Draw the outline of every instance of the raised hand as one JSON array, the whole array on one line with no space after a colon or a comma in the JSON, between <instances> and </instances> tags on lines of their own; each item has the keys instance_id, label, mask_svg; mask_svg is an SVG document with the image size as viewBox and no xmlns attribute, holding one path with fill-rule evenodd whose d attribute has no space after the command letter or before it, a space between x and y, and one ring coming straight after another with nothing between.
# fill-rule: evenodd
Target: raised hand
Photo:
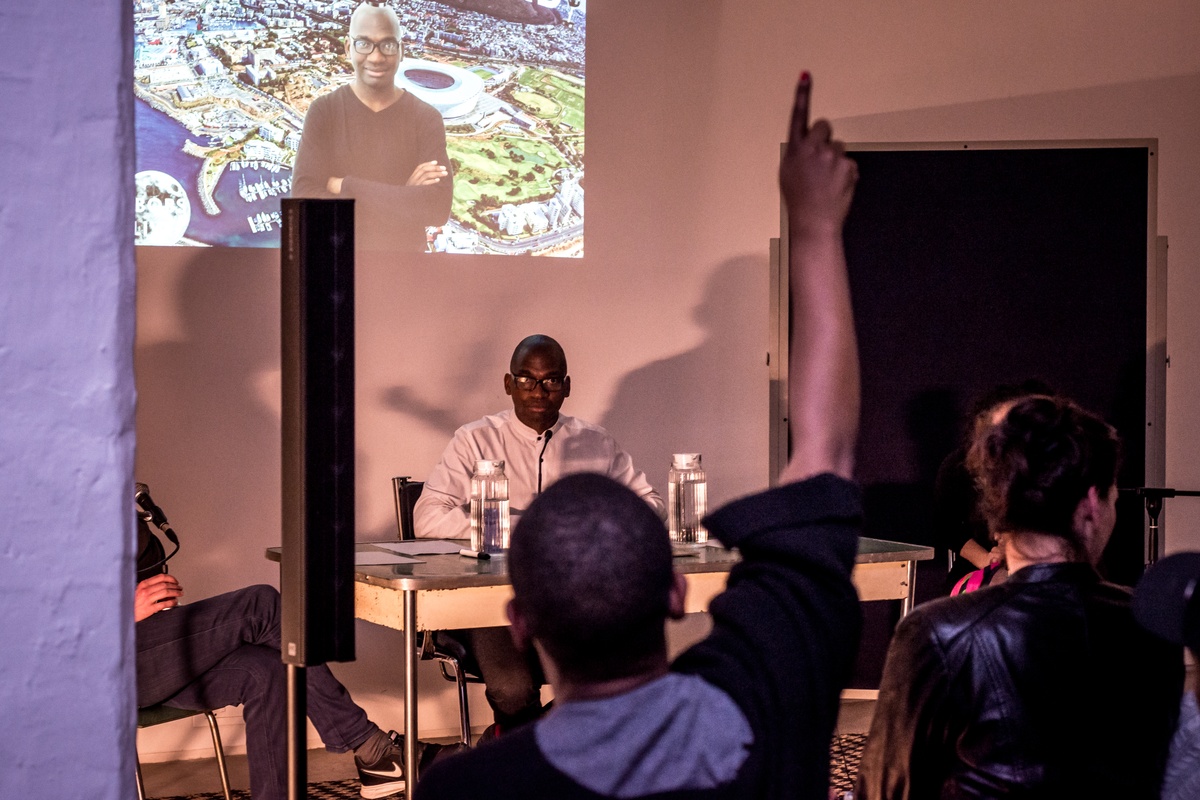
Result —
<instances>
[{"instance_id":1,"label":"raised hand","mask_svg":"<svg viewBox=\"0 0 1200 800\"><path fill-rule=\"evenodd\" d=\"M839 232L849 210L858 173L856 163L846 156L844 144L831 138L832 132L828 122L820 120L810 127L808 121L812 82L805 72L798 83L789 131L789 137L780 168L779 180L787 205L792 235L802 235L813 228L825 231L834 226Z\"/></svg>"},{"instance_id":2,"label":"raised hand","mask_svg":"<svg viewBox=\"0 0 1200 800\"><path fill-rule=\"evenodd\" d=\"M780 165L780 183L788 209L788 256L791 305L789 372L789 422L791 434L791 457L781 476L781 482L797 481L825 471L852 478L860 401L858 362L841 229L848 212L857 176L857 165L845 155L844 145L832 139L830 125L822 120L808 127L811 80L804 72L797 89L786 148Z\"/></svg>"}]
</instances>

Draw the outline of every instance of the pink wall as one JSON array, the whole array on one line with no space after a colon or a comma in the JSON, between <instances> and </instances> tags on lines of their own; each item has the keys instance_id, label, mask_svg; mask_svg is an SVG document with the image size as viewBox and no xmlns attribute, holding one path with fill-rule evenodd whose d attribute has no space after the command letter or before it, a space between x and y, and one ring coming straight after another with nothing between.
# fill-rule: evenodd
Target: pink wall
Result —
<instances>
[{"instance_id":1,"label":"pink wall","mask_svg":"<svg viewBox=\"0 0 1200 800\"><path fill-rule=\"evenodd\" d=\"M0 187L0 419L0 676L0 753L0 797L126 798L133 795L133 722L131 521L130 509L134 447L134 263L132 239L131 41L127 2L96 0L65 14L46 3L7 3L0 7Z\"/></svg>"}]
</instances>

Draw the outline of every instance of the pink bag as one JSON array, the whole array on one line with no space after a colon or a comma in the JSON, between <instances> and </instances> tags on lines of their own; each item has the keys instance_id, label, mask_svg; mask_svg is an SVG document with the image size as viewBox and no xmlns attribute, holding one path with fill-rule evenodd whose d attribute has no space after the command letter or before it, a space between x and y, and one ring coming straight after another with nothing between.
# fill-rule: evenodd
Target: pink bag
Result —
<instances>
[{"instance_id":1,"label":"pink bag","mask_svg":"<svg viewBox=\"0 0 1200 800\"><path fill-rule=\"evenodd\" d=\"M986 567L967 574L956 583L950 592L950 596L957 596L964 593L972 592L989 585L997 573L1003 568L1003 563L996 561Z\"/></svg>"}]
</instances>

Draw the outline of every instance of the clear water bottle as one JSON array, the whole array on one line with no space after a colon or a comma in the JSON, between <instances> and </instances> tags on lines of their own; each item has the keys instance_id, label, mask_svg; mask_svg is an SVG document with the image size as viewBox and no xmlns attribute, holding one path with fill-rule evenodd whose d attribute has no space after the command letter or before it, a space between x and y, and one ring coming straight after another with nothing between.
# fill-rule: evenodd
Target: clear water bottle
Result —
<instances>
[{"instance_id":1,"label":"clear water bottle","mask_svg":"<svg viewBox=\"0 0 1200 800\"><path fill-rule=\"evenodd\" d=\"M478 460L475 466L475 471L471 479L470 508L471 534L471 549L492 554L499 554L507 550L510 544L510 522L508 481L504 471L505 464L504 460Z\"/></svg>"},{"instance_id":2,"label":"clear water bottle","mask_svg":"<svg viewBox=\"0 0 1200 800\"><path fill-rule=\"evenodd\" d=\"M668 484L669 533L672 542L702 544L708 541L708 533L702 522L707 509L706 477L701 464L701 455L697 453L674 454Z\"/></svg>"}]
</instances>

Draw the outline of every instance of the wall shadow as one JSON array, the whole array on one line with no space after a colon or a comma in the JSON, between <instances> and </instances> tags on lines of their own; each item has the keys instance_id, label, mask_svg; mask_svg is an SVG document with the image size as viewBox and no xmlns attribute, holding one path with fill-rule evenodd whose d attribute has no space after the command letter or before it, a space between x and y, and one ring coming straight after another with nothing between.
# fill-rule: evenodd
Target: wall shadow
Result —
<instances>
[{"instance_id":1,"label":"wall shadow","mask_svg":"<svg viewBox=\"0 0 1200 800\"><path fill-rule=\"evenodd\" d=\"M277 412L264 402L279 374L279 275L276 251L177 250L156 253L153 269L175 271L175 296L139 296L139 326L150 327L173 314L178 334L150 343L139 341L135 356L137 391L137 476L147 483L180 534L181 550L171 564L191 598L199 598L255 582L277 582L277 567L262 558L262 548L280 543L280 424ZM162 274L146 284L166 290ZM139 270L148 268L139 252Z\"/></svg>"},{"instance_id":2,"label":"wall shadow","mask_svg":"<svg viewBox=\"0 0 1200 800\"><path fill-rule=\"evenodd\" d=\"M613 433L664 495L672 452L701 452L708 482L710 507L766 485L767 396L766 331L767 257L743 256L722 262L708 277L700 303L692 310L691 319L701 332L701 341L690 349L635 369L619 382L609 409L599 422ZM752 418L729 413L728 398L754 393L762 397L761 413Z\"/></svg>"}]
</instances>

